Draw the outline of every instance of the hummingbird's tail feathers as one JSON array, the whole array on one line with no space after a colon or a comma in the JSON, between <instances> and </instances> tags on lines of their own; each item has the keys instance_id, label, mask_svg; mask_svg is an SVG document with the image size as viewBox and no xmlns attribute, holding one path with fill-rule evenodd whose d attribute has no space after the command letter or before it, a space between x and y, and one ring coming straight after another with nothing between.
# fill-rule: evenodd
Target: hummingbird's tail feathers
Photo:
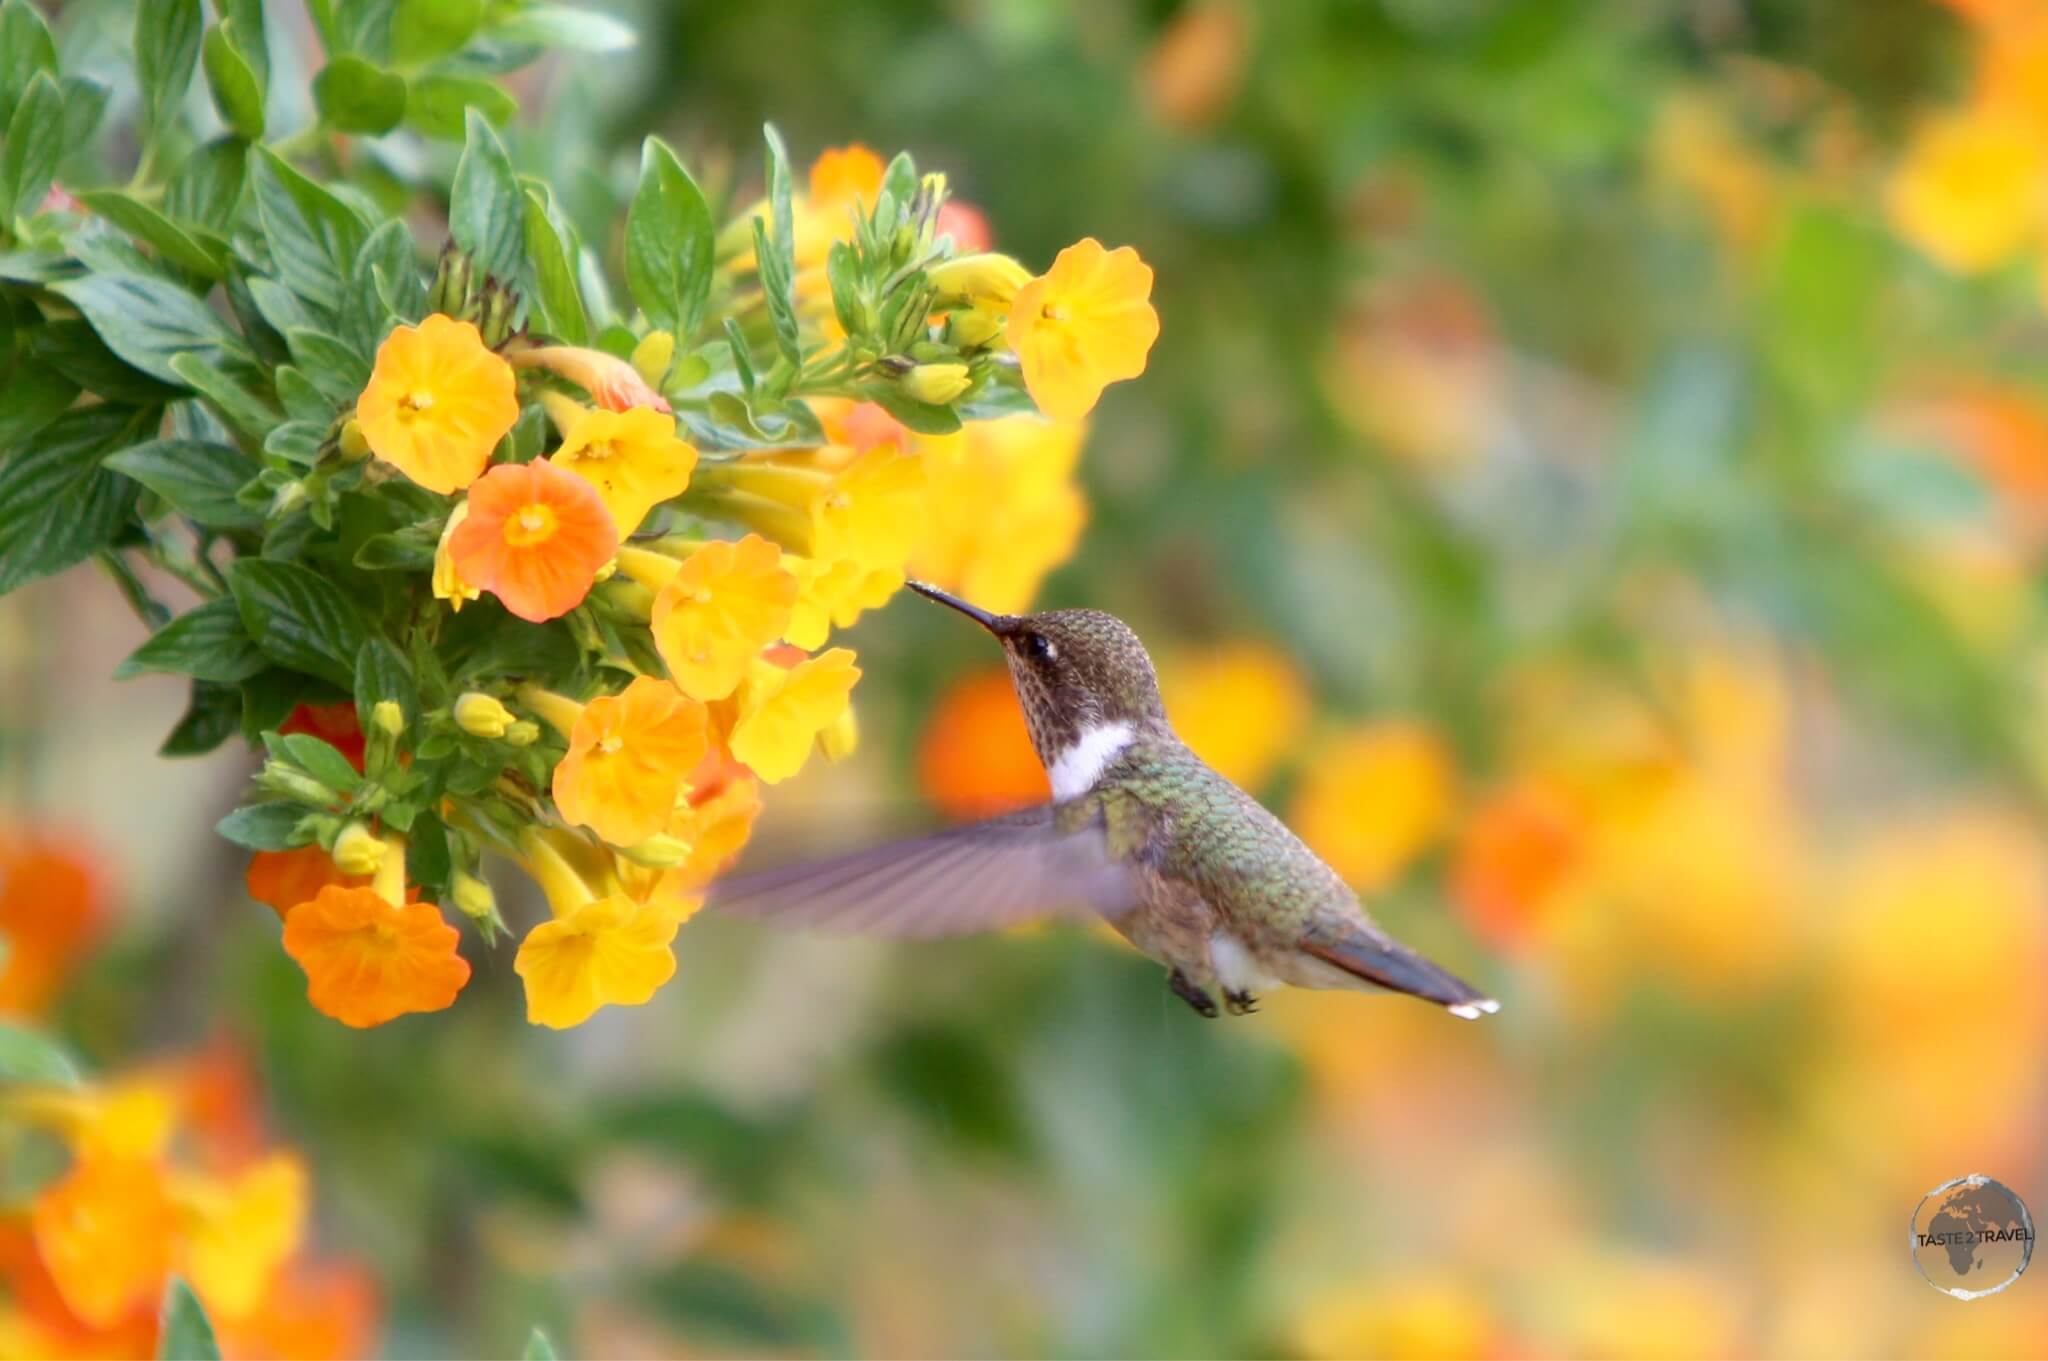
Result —
<instances>
[{"instance_id":1,"label":"hummingbird's tail feathers","mask_svg":"<svg viewBox=\"0 0 2048 1361\"><path fill-rule=\"evenodd\" d=\"M1353 930L1340 936L1304 940L1301 948L1321 960L1372 985L1435 1002L1462 1019L1474 1019L1499 1011L1499 1003L1423 956L1393 940Z\"/></svg>"}]
</instances>

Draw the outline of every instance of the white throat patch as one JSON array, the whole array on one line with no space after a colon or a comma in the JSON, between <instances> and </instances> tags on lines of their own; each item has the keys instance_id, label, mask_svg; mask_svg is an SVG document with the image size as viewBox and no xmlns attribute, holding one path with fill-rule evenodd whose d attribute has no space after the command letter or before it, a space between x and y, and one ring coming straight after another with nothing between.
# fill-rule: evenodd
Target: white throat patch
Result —
<instances>
[{"instance_id":1,"label":"white throat patch","mask_svg":"<svg viewBox=\"0 0 2048 1361\"><path fill-rule=\"evenodd\" d=\"M1132 743L1134 733L1131 723L1119 721L1089 728L1057 758L1048 771L1055 801L1064 802L1081 796L1094 786L1107 766Z\"/></svg>"}]
</instances>

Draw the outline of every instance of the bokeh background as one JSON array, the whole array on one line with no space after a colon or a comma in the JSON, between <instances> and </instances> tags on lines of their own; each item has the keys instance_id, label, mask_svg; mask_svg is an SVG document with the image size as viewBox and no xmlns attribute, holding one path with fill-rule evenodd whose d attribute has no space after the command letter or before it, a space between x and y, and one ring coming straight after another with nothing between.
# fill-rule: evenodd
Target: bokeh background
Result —
<instances>
[{"instance_id":1,"label":"bokeh background","mask_svg":"<svg viewBox=\"0 0 2048 1361\"><path fill-rule=\"evenodd\" d=\"M316 1013L213 823L250 768L239 752L179 765L151 754L183 703L172 681L102 679L142 635L108 582L81 571L0 603L0 785L7 811L0 1005L43 1018L98 1070L197 1063L222 1110L306 1157L334 1350L506 1355L540 1322L568 1355L2034 1355L2048 1352L2048 1282L1962 1304L1917 1277L1902 1232L1922 1193L1965 1172L1990 1173L2046 1209L2048 677L2048 7L2025 0L1520 0L643 4L614 7L642 36L623 56L556 58L520 76L515 155L556 180L590 240L606 240L645 132L749 175L761 120L775 119L801 160L848 141L915 152L1033 268L1082 234L1136 247L1156 267L1163 332L1146 375L1103 400L1081 465L1088 527L1038 599L1118 611L1153 644L1186 736L1312 840L1395 930L1505 999L1482 1026L1388 997L1276 995L1250 1020L1201 1022L1108 933L1050 932L925 946L782 938L703 918L678 937L679 977L652 1003L562 1034L526 1028L508 949L483 959L463 1008L355 1033ZM862 753L774 792L756 850L784 856L1029 799L1040 786L985 637L908 599L860 622ZM51 9L69 64L121 80L125 5L64 2Z\"/></svg>"}]
</instances>

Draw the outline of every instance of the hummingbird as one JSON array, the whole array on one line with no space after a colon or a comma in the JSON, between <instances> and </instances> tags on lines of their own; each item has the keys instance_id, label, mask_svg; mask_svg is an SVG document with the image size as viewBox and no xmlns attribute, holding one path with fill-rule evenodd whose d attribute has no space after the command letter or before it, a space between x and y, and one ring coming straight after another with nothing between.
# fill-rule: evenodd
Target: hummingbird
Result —
<instances>
[{"instance_id":1,"label":"hummingbird","mask_svg":"<svg viewBox=\"0 0 2048 1361\"><path fill-rule=\"evenodd\" d=\"M1001 644L1035 751L1048 773L1052 802L1031 809L841 856L722 881L711 890L711 904L730 914L775 922L916 938L986 932L1048 915L1098 916L1167 970L1170 989L1202 1016L1252 1013L1260 991L1276 986L1406 992L1469 1020L1499 1010L1497 1002L1393 938L1372 922L1345 881L1275 816L1195 754L1168 724L1153 663L1134 631L1113 615L1086 608L1008 615L983 610L934 586L910 581L913 590L974 620Z\"/></svg>"}]
</instances>

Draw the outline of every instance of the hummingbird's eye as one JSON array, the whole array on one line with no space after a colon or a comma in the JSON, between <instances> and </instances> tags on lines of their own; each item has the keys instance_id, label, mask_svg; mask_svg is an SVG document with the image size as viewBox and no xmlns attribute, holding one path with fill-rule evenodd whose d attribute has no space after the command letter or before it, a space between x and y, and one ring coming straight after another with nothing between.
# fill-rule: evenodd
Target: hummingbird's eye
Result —
<instances>
[{"instance_id":1,"label":"hummingbird's eye","mask_svg":"<svg viewBox=\"0 0 2048 1361\"><path fill-rule=\"evenodd\" d=\"M1050 661L1056 656L1056 649L1047 637L1039 633L1031 633L1026 636L1024 643L1025 650L1031 658L1037 661Z\"/></svg>"}]
</instances>

